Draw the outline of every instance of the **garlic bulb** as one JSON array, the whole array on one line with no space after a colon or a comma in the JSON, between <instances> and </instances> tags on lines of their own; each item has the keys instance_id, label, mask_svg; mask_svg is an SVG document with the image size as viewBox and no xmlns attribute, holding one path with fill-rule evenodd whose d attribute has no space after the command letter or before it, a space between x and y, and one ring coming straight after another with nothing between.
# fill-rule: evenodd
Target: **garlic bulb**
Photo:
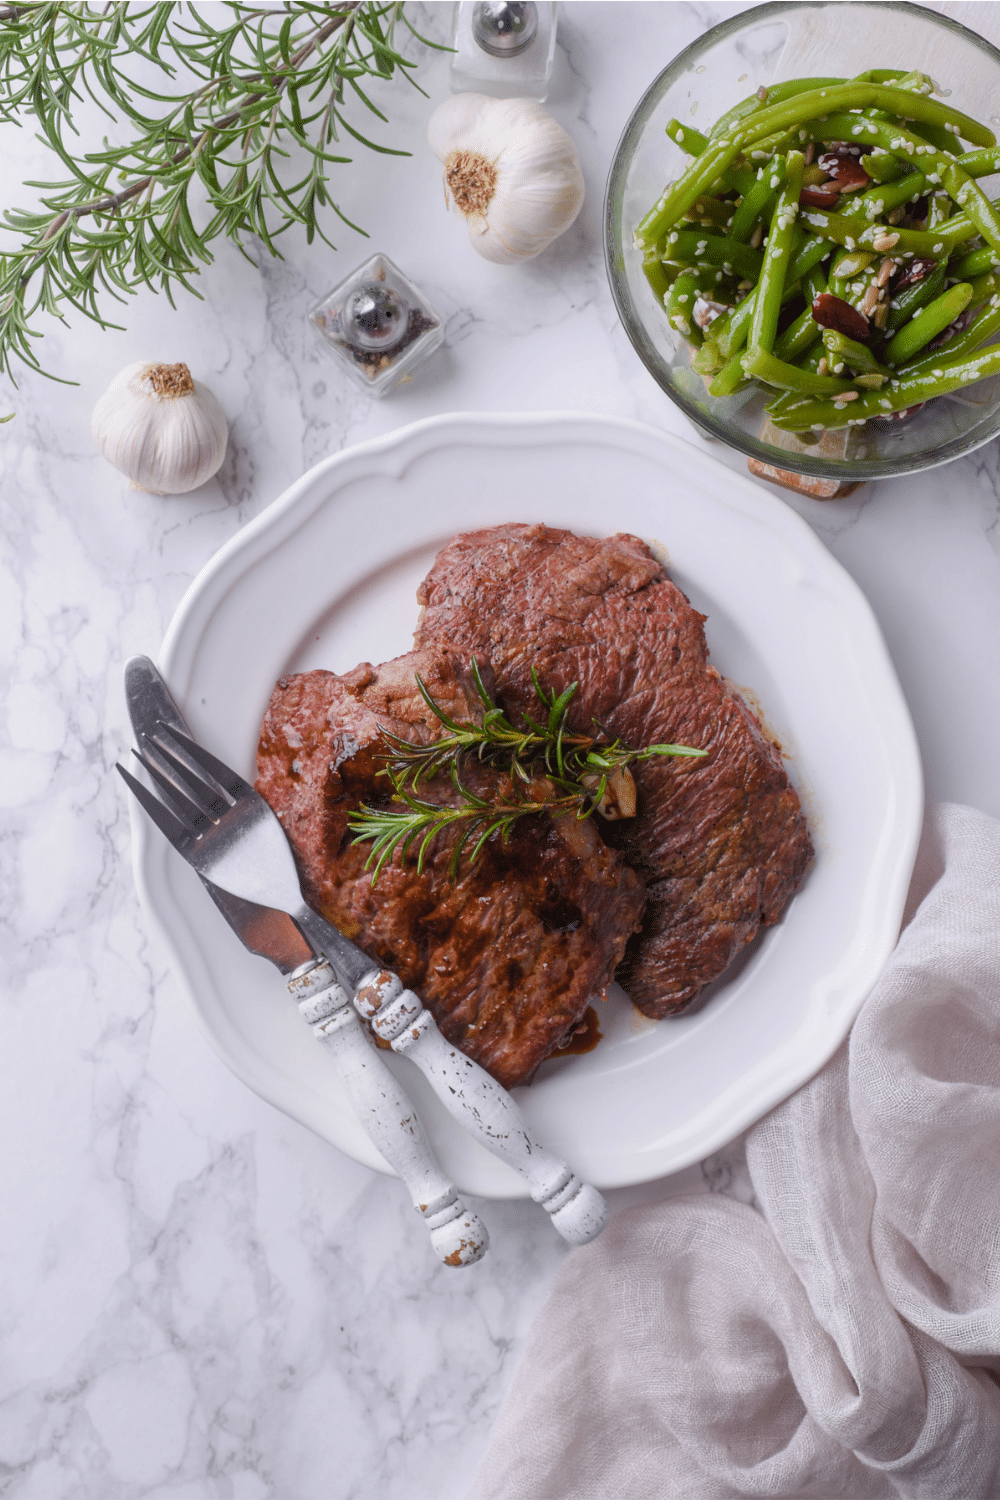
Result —
<instances>
[{"instance_id":1,"label":"garlic bulb","mask_svg":"<svg viewBox=\"0 0 1000 1500\"><path fill-rule=\"evenodd\" d=\"M186 364L135 363L122 369L94 408L91 433L106 459L133 481L136 486L152 494L180 494L195 489L213 476L223 462L228 436L228 423L215 397L204 385L193 380Z\"/></svg>"},{"instance_id":2,"label":"garlic bulb","mask_svg":"<svg viewBox=\"0 0 1000 1500\"><path fill-rule=\"evenodd\" d=\"M508 264L534 257L568 228L578 215L584 198L584 182L574 141L542 106L525 99L497 99L474 93L453 95L436 109L429 123L427 139L444 166L445 196L466 219L470 240L480 255L495 263Z\"/></svg>"}]
</instances>

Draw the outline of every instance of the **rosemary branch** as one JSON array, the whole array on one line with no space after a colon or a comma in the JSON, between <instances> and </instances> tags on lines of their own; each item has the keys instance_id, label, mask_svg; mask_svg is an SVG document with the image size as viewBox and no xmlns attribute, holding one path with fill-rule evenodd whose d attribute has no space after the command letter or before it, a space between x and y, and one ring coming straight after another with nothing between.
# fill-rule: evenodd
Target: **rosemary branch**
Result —
<instances>
[{"instance_id":1,"label":"rosemary branch","mask_svg":"<svg viewBox=\"0 0 1000 1500\"><path fill-rule=\"evenodd\" d=\"M570 705L579 687L575 682L558 695L546 691L532 668L534 692L547 713L543 723L524 713L525 728L516 727L489 695L474 658L470 665L475 688L484 711L481 723L456 721L444 712L417 674L417 689L446 732L428 744L416 744L381 728L387 766L378 774L388 776L394 788L390 803L403 805L405 811L365 804L347 818L356 843L372 842L373 848L364 868L373 868L373 884L399 847L401 864L418 839L417 874L422 872L427 850L439 833L459 824L464 828L449 861L450 878L456 880L463 852L474 835L478 835L469 860L473 864L490 836L497 832L505 843L516 820L541 813L589 817L594 811L611 817L606 801L610 785L631 780L628 765L657 756L705 757L705 750L674 743L635 748L608 736L594 720L599 736L572 733L567 722ZM470 756L510 775L511 793L489 801L475 794L461 778L462 759ZM459 805L435 803L417 796L422 784L446 772L459 796ZM557 796L538 798L539 787L550 787Z\"/></svg>"},{"instance_id":2,"label":"rosemary branch","mask_svg":"<svg viewBox=\"0 0 1000 1500\"><path fill-rule=\"evenodd\" d=\"M21 125L21 115L33 115L45 140L71 175L65 181L27 183L40 191L40 210L5 210L3 228L21 238L18 247L0 256L0 367L12 377L14 356L41 372L31 320L39 310L59 316L70 306L109 328L100 303L104 293L120 301L143 285L171 293L177 283L198 295L189 278L212 261L211 241L223 234L240 245L252 233L276 256L275 239L295 224L330 244L321 221L326 208L362 234L331 197L328 167L353 158L328 149L344 135L379 153L409 155L368 138L347 120L344 103L347 90L384 124L388 121L362 86L365 79L390 79L398 70L412 83L413 64L394 45L394 28L400 23L427 45L406 19L400 0L287 0L281 9L228 0L211 19L197 5L169 3L96 5L87 0L29 0L0 8L0 121ZM87 94L113 120L124 117L133 129L127 144L77 153L63 139L74 108ZM132 76L139 60L157 67L167 82L186 74L186 87L161 94ZM195 227L195 184L212 211L207 226Z\"/></svg>"}]
</instances>

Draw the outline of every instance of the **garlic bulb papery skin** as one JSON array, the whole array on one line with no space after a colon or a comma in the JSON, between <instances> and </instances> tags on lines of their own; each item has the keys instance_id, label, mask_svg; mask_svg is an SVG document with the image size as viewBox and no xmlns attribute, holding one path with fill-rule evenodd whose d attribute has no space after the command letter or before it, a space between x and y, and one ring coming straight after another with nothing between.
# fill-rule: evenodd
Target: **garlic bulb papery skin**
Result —
<instances>
[{"instance_id":1,"label":"garlic bulb papery skin","mask_svg":"<svg viewBox=\"0 0 1000 1500\"><path fill-rule=\"evenodd\" d=\"M454 94L434 111L428 126L428 142L443 164L446 201L464 215L473 247L487 260L508 265L535 257L575 221L584 200L584 183L577 150L570 136L541 105L526 99L498 99L474 93Z\"/></svg>"},{"instance_id":2,"label":"garlic bulb papery skin","mask_svg":"<svg viewBox=\"0 0 1000 1500\"><path fill-rule=\"evenodd\" d=\"M123 368L94 407L91 432L104 457L143 490L157 495L186 493L200 486L216 473L224 458L228 436L228 423L216 398L202 383L193 380L186 364L136 363Z\"/></svg>"}]
</instances>

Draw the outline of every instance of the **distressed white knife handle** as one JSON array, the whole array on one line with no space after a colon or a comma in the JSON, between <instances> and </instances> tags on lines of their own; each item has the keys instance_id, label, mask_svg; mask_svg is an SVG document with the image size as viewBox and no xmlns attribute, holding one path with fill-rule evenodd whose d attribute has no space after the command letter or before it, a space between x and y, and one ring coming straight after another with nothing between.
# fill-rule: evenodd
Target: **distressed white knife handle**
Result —
<instances>
[{"instance_id":1,"label":"distressed white knife handle","mask_svg":"<svg viewBox=\"0 0 1000 1500\"><path fill-rule=\"evenodd\" d=\"M331 966L325 960L290 978L287 987L319 1040L335 1058L351 1104L370 1139L403 1181L417 1210L430 1229L432 1245L439 1258L448 1265L468 1265L480 1260L488 1247L488 1233L479 1219L465 1207L452 1184L445 1178L433 1156L411 1103L404 1097L394 1077L363 1033L349 995L337 982Z\"/></svg>"},{"instance_id":2,"label":"distressed white knife handle","mask_svg":"<svg viewBox=\"0 0 1000 1500\"><path fill-rule=\"evenodd\" d=\"M583 1245L595 1237L607 1223L608 1207L599 1193L574 1174L568 1166L530 1138L520 1111L510 1095L481 1067L446 1041L423 1002L387 969L365 976L353 1001L358 1010L397 1053L410 1057L419 1067L449 1111L463 1127L481 1141L484 1146L515 1169L526 1181L532 1198L546 1209L560 1235L572 1245Z\"/></svg>"}]
</instances>

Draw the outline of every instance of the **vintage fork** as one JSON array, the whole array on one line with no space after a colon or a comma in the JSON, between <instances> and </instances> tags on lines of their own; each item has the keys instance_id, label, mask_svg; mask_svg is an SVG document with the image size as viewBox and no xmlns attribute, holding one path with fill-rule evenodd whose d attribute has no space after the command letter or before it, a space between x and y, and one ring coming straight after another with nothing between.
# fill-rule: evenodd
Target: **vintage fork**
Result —
<instances>
[{"instance_id":1,"label":"vintage fork","mask_svg":"<svg viewBox=\"0 0 1000 1500\"><path fill-rule=\"evenodd\" d=\"M352 1001L337 982L331 965L282 912L245 902L202 877L204 885L235 932L252 951L271 960L287 980L287 988L313 1033L333 1058L349 1100L365 1132L409 1192L413 1205L427 1226L435 1253L449 1266L468 1265L482 1258L490 1241L484 1225L467 1207L439 1166L411 1101L363 1034ZM144 754L135 753L172 803L173 811L121 765L117 767L133 794L171 844L184 854L197 845L197 834L190 822L193 816L209 822L177 785L174 777L153 765L148 745Z\"/></svg>"},{"instance_id":2,"label":"vintage fork","mask_svg":"<svg viewBox=\"0 0 1000 1500\"><path fill-rule=\"evenodd\" d=\"M142 734L138 757L179 816L170 841L206 880L244 899L287 912L354 993L356 1007L397 1052L415 1062L458 1123L523 1177L533 1199L546 1209L559 1233L571 1244L585 1244L603 1229L609 1212L601 1195L531 1137L513 1098L480 1067L447 1043L421 1001L310 908L304 899L287 835L270 806L243 778L174 726L160 723L153 734ZM135 794L165 832L164 823L150 805L157 801L147 789L134 783Z\"/></svg>"}]
</instances>

